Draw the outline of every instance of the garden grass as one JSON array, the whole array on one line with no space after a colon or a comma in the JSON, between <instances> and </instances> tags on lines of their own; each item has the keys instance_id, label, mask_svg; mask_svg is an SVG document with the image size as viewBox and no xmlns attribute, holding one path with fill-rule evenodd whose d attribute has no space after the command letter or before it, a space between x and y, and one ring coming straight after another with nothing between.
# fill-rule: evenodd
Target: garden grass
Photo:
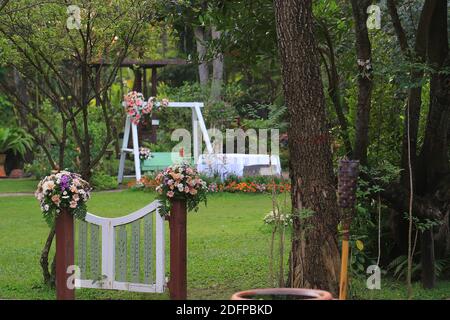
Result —
<instances>
[{"instance_id":1,"label":"garden grass","mask_svg":"<svg viewBox=\"0 0 450 320\"><path fill-rule=\"evenodd\" d=\"M190 299L228 299L233 292L255 287L265 287L269 285L269 259L270 229L264 226L262 219L266 213L270 211L271 203L270 196L249 194L216 194L209 198L208 207L201 206L199 212L189 214L188 221L188 295ZM0 299L54 299L55 291L43 285L39 260L40 254L48 232L48 228L41 216L38 203L32 196L0 197ZM89 212L109 217L121 216L133 212L154 200L154 194L128 190L116 193L94 193L88 204ZM104 290L82 289L76 292L78 299L168 299L168 294L144 294Z\"/></svg>"},{"instance_id":2,"label":"garden grass","mask_svg":"<svg viewBox=\"0 0 450 320\"><path fill-rule=\"evenodd\" d=\"M350 298L357 300L363 299L374 300L402 300L407 299L407 289L405 281L401 281L395 280L387 276L382 276L381 281L380 289L368 290L366 284L366 279L358 277L357 279L353 279L350 292ZM412 299L419 300L441 300L450 299L450 281L437 281L435 289L425 289L422 287L420 282L413 282L413 292Z\"/></svg>"},{"instance_id":3,"label":"garden grass","mask_svg":"<svg viewBox=\"0 0 450 320\"><path fill-rule=\"evenodd\" d=\"M269 195L243 194L224 194L215 194L210 197L206 208L202 205L198 213L190 213L188 217L188 298L193 299L228 299L233 292L246 289L271 286L269 279L269 266L270 228L264 225L262 220L265 214L271 210L271 200ZM33 196L0 197L0 299L55 299L55 291L42 284L42 276L38 260L48 232L48 227L42 218L37 200ZM111 193L94 193L88 204L89 212L109 217L123 216L140 208L154 200L154 194L129 190ZM383 275L380 290L368 290L365 286L365 279L353 279L350 294L351 299L406 299L406 288L403 282L393 281ZM146 294L104 290L82 289L76 291L77 299L168 299L168 294ZM450 298L450 282L440 281L434 290L423 290L418 283L414 284L414 299L443 299ZM166 222L166 239L169 237ZM166 271L170 270L167 263Z\"/></svg>"},{"instance_id":4,"label":"garden grass","mask_svg":"<svg viewBox=\"0 0 450 320\"><path fill-rule=\"evenodd\" d=\"M0 193L33 193L36 189L38 182L39 181L33 178L27 178L25 179L0 179Z\"/></svg>"}]
</instances>

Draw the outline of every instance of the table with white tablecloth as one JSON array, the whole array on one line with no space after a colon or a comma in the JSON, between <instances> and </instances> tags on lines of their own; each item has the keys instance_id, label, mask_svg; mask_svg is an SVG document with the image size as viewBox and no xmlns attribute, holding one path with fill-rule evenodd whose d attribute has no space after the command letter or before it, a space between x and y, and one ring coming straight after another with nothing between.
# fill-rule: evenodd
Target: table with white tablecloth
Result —
<instances>
[{"instance_id":1,"label":"table with white tablecloth","mask_svg":"<svg viewBox=\"0 0 450 320\"><path fill-rule=\"evenodd\" d=\"M242 154L204 154L199 156L197 163L197 170L201 173L209 175L218 175L223 178L225 178L230 175L243 176L245 167L258 165L267 166L272 166L274 169L273 175L281 175L281 165L279 155Z\"/></svg>"}]
</instances>

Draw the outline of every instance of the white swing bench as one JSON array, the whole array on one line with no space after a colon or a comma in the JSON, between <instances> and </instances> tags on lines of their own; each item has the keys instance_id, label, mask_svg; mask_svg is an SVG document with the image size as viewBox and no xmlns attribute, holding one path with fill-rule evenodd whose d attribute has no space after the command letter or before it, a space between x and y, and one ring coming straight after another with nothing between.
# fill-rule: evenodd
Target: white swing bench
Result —
<instances>
[{"instance_id":1,"label":"white swing bench","mask_svg":"<svg viewBox=\"0 0 450 320\"><path fill-rule=\"evenodd\" d=\"M118 184L122 183L124 177L128 178L135 177L138 182L140 181L142 176L141 167L141 162L139 158L139 142L137 125L131 122L130 116L127 116L125 125L120 158L118 174ZM204 106L204 104L200 102L169 102L167 107L172 108L190 108L192 113L192 118L193 154L193 158L197 160L201 152L201 141L199 141L199 135L200 131L206 146L208 153L212 153L213 149L201 110ZM124 176L124 172L126 156L127 153L133 154L133 157L135 169L135 176ZM129 149L130 131L132 138L132 147ZM160 121L156 120L152 120L152 125L158 125Z\"/></svg>"},{"instance_id":2,"label":"white swing bench","mask_svg":"<svg viewBox=\"0 0 450 320\"><path fill-rule=\"evenodd\" d=\"M281 175L281 162L278 155L240 154L215 154L213 148L201 110L205 105L200 102L170 102L167 107L176 108L190 108L192 111L192 156L199 172L210 175L218 172L224 174L225 171L242 177L245 166L263 166L270 167L271 175ZM139 142L137 125L133 124L129 116L127 116L124 131L118 174L118 184L122 183L124 177L134 177L138 183L141 180L142 174L141 162L139 158ZM127 152L133 154L135 172L135 176L124 176L125 161ZM202 137L206 147L206 153L202 154L201 146L202 146L200 135ZM132 136L132 142L133 146L129 149L130 131ZM158 125L159 121L152 120L152 125ZM176 156L171 158L177 158Z\"/></svg>"},{"instance_id":3,"label":"white swing bench","mask_svg":"<svg viewBox=\"0 0 450 320\"><path fill-rule=\"evenodd\" d=\"M164 219L159 212L159 201L155 201L139 210L126 216L115 218L106 218L87 213L85 221L78 221L76 225L77 232L76 263L80 269L80 276L75 281L75 288L88 288L118 290L152 293L163 293L166 288L167 280L165 276L165 250Z\"/></svg>"}]
</instances>

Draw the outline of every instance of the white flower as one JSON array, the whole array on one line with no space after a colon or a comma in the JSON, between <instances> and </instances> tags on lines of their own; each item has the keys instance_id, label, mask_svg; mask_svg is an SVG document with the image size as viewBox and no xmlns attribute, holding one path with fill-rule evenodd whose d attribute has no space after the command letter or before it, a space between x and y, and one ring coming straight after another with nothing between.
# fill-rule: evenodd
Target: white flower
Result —
<instances>
[{"instance_id":1,"label":"white flower","mask_svg":"<svg viewBox=\"0 0 450 320\"><path fill-rule=\"evenodd\" d=\"M53 190L55 186L55 183L54 182L50 180L51 181L47 181L43 184L42 189L43 187L43 192L45 193L50 190Z\"/></svg>"},{"instance_id":2,"label":"white flower","mask_svg":"<svg viewBox=\"0 0 450 320\"><path fill-rule=\"evenodd\" d=\"M47 204L45 205L44 206L44 211L48 211L49 209L49 205Z\"/></svg>"},{"instance_id":3,"label":"white flower","mask_svg":"<svg viewBox=\"0 0 450 320\"><path fill-rule=\"evenodd\" d=\"M180 185L179 183L177 187L180 192L183 192L184 188L183 184L180 183Z\"/></svg>"}]
</instances>

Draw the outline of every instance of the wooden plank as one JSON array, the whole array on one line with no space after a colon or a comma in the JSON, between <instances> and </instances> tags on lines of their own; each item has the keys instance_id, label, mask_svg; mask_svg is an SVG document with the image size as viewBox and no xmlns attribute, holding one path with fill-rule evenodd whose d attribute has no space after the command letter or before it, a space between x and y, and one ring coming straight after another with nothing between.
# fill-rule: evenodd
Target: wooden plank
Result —
<instances>
[{"instance_id":1,"label":"wooden plank","mask_svg":"<svg viewBox=\"0 0 450 320\"><path fill-rule=\"evenodd\" d=\"M130 224L132 225L131 248L130 247L131 253L131 271L132 281L138 283L139 283L140 275L140 223L140 219Z\"/></svg>"},{"instance_id":2,"label":"wooden plank","mask_svg":"<svg viewBox=\"0 0 450 320\"><path fill-rule=\"evenodd\" d=\"M127 278L127 236L126 225L121 226L117 227L117 244L115 253L116 261L116 280L123 282L125 282Z\"/></svg>"},{"instance_id":3,"label":"wooden plank","mask_svg":"<svg viewBox=\"0 0 450 320\"><path fill-rule=\"evenodd\" d=\"M139 143L137 126L133 122L132 125L132 137L133 145L134 163L135 167L136 181L140 183L141 177L141 171L139 153Z\"/></svg>"},{"instance_id":4,"label":"wooden plank","mask_svg":"<svg viewBox=\"0 0 450 320\"><path fill-rule=\"evenodd\" d=\"M126 156L125 152L123 150L128 148L129 139L131 124L130 116L127 116L126 121L124 132L124 136L123 138L121 152L119 164L118 179L118 183L121 184L123 180L124 171Z\"/></svg>"},{"instance_id":5,"label":"wooden plank","mask_svg":"<svg viewBox=\"0 0 450 320\"><path fill-rule=\"evenodd\" d=\"M100 229L98 225L90 224L90 266L91 278L94 279L99 279L100 275L101 275L100 266L100 245L99 236L100 232L99 229Z\"/></svg>"},{"instance_id":6,"label":"wooden plank","mask_svg":"<svg viewBox=\"0 0 450 320\"><path fill-rule=\"evenodd\" d=\"M67 208L64 208L58 216L55 223L56 243L56 294L57 300L75 300L75 287L68 286L69 282L70 274L68 273L69 267L74 265L74 219L73 215L69 213Z\"/></svg>"},{"instance_id":7,"label":"wooden plank","mask_svg":"<svg viewBox=\"0 0 450 320\"><path fill-rule=\"evenodd\" d=\"M153 202L138 210L128 215L116 218L106 218L94 215L88 212L86 216L86 221L94 224L101 225L107 225L111 224L113 226L128 224L143 217L148 213L156 210L160 205L159 201L153 201Z\"/></svg>"},{"instance_id":8,"label":"wooden plank","mask_svg":"<svg viewBox=\"0 0 450 320\"><path fill-rule=\"evenodd\" d=\"M86 274L87 276L87 235L88 223L84 221L79 221L78 224L78 265L80 269L80 279L87 279Z\"/></svg>"},{"instance_id":9,"label":"wooden plank","mask_svg":"<svg viewBox=\"0 0 450 320\"><path fill-rule=\"evenodd\" d=\"M101 289L120 290L132 292L155 293L159 293L159 292L154 284L149 285L147 284L120 282L116 281L111 288L106 288L99 282L92 283L92 280L82 280L76 279L74 284L78 287L85 288Z\"/></svg>"},{"instance_id":10,"label":"wooden plank","mask_svg":"<svg viewBox=\"0 0 450 320\"><path fill-rule=\"evenodd\" d=\"M166 283L165 272L165 227L164 222L165 224L165 219L160 215L160 211L158 206L155 214L156 222L156 277L155 281L156 287L156 291L161 293L164 292Z\"/></svg>"},{"instance_id":11,"label":"wooden plank","mask_svg":"<svg viewBox=\"0 0 450 320\"><path fill-rule=\"evenodd\" d=\"M187 210L186 201L180 200L171 200L172 207L169 220L170 234L170 277L171 275L170 284L170 296L171 300L187 300L187 237L186 228L187 218L186 220Z\"/></svg>"},{"instance_id":12,"label":"wooden plank","mask_svg":"<svg viewBox=\"0 0 450 320\"><path fill-rule=\"evenodd\" d=\"M143 218L144 220L144 283L149 284L153 284L153 212Z\"/></svg>"}]
</instances>

